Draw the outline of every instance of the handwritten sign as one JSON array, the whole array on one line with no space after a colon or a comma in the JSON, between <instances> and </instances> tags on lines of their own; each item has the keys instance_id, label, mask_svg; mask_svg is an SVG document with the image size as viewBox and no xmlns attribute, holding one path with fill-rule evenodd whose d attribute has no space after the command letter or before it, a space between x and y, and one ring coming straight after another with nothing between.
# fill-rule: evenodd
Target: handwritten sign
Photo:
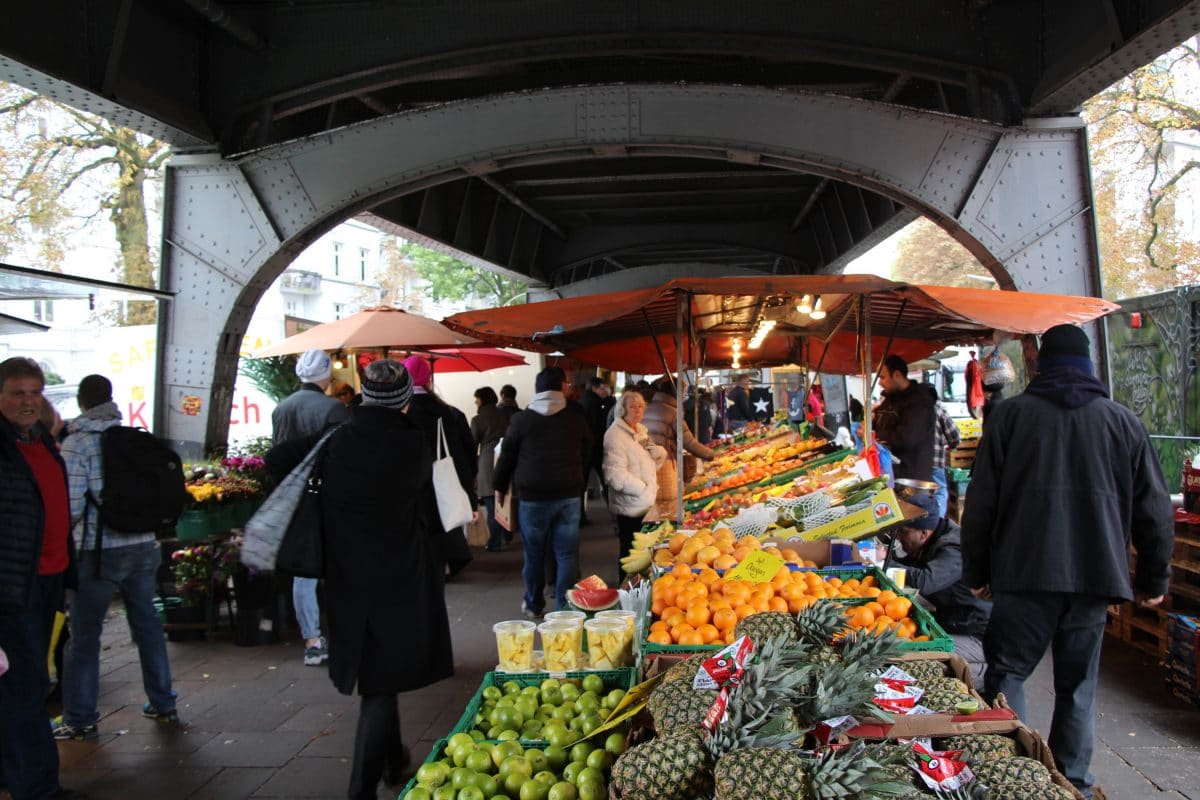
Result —
<instances>
[{"instance_id":1,"label":"handwritten sign","mask_svg":"<svg viewBox=\"0 0 1200 800\"><path fill-rule=\"evenodd\" d=\"M739 565L723 575L726 581L735 580L740 580L758 584L769 582L785 563L784 559L778 554L764 550L750 552Z\"/></svg>"}]
</instances>

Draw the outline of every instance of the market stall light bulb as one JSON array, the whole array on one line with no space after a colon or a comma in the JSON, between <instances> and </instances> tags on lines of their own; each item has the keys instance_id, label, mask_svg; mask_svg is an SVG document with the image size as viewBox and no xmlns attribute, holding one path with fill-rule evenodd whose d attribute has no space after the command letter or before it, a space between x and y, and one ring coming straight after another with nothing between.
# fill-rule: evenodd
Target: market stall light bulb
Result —
<instances>
[{"instance_id":1,"label":"market stall light bulb","mask_svg":"<svg viewBox=\"0 0 1200 800\"><path fill-rule=\"evenodd\" d=\"M810 315L812 319L817 320L823 319L826 317L826 313L822 306L822 299L818 296L815 301Z\"/></svg>"},{"instance_id":2,"label":"market stall light bulb","mask_svg":"<svg viewBox=\"0 0 1200 800\"><path fill-rule=\"evenodd\" d=\"M333 362L333 368L339 370L344 369L345 365L346 364L340 359Z\"/></svg>"},{"instance_id":3,"label":"market stall light bulb","mask_svg":"<svg viewBox=\"0 0 1200 800\"><path fill-rule=\"evenodd\" d=\"M804 294L797 306L797 311L803 314L809 314L813 311L812 302L810 295Z\"/></svg>"}]
</instances>

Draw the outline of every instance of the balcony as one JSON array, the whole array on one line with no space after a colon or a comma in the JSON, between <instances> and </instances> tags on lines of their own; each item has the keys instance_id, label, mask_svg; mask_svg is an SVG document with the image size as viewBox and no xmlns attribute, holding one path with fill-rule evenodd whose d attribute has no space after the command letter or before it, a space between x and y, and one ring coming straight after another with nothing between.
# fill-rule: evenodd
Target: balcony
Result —
<instances>
[{"instance_id":1,"label":"balcony","mask_svg":"<svg viewBox=\"0 0 1200 800\"><path fill-rule=\"evenodd\" d=\"M312 295L320 292L322 277L319 273L299 270L287 270L282 274L281 291L288 293L306 295Z\"/></svg>"}]
</instances>

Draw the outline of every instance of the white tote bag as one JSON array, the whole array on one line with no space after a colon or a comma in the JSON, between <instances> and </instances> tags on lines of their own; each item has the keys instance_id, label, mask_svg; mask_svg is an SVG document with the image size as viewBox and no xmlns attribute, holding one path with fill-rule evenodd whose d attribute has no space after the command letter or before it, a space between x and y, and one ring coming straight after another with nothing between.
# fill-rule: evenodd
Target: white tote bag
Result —
<instances>
[{"instance_id":1,"label":"white tote bag","mask_svg":"<svg viewBox=\"0 0 1200 800\"><path fill-rule=\"evenodd\" d=\"M449 453L442 421L439 417L437 433L437 451L433 469L433 481L440 518L445 531L452 531L470 523L474 514L471 499L460 483L455 464Z\"/></svg>"}]
</instances>

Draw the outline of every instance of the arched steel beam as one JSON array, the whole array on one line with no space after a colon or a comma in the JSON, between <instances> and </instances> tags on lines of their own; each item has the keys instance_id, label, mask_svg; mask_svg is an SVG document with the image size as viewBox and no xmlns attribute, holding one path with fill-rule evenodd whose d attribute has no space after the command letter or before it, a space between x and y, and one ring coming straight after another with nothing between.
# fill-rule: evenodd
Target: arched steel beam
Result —
<instances>
[{"instance_id":1,"label":"arched steel beam","mask_svg":"<svg viewBox=\"0 0 1200 800\"><path fill-rule=\"evenodd\" d=\"M223 442L227 431L229 399L241 336L258 297L300 249L338 221L392 197L459 176L485 174L523 160L550 162L615 147L650 153L660 150L802 170L862 186L933 217L968 247L1006 286L1076 294L1096 294L1094 235L1083 130L1070 119L1061 127L1007 128L846 98L728 86L623 85L551 90L477 99L404 113L260 151L238 161L177 162L170 168L164 251L166 284L180 299L164 320L163 383L158 412L169 436L182 443ZM527 233L516 219L497 246L516 246Z\"/></svg>"}]
</instances>

